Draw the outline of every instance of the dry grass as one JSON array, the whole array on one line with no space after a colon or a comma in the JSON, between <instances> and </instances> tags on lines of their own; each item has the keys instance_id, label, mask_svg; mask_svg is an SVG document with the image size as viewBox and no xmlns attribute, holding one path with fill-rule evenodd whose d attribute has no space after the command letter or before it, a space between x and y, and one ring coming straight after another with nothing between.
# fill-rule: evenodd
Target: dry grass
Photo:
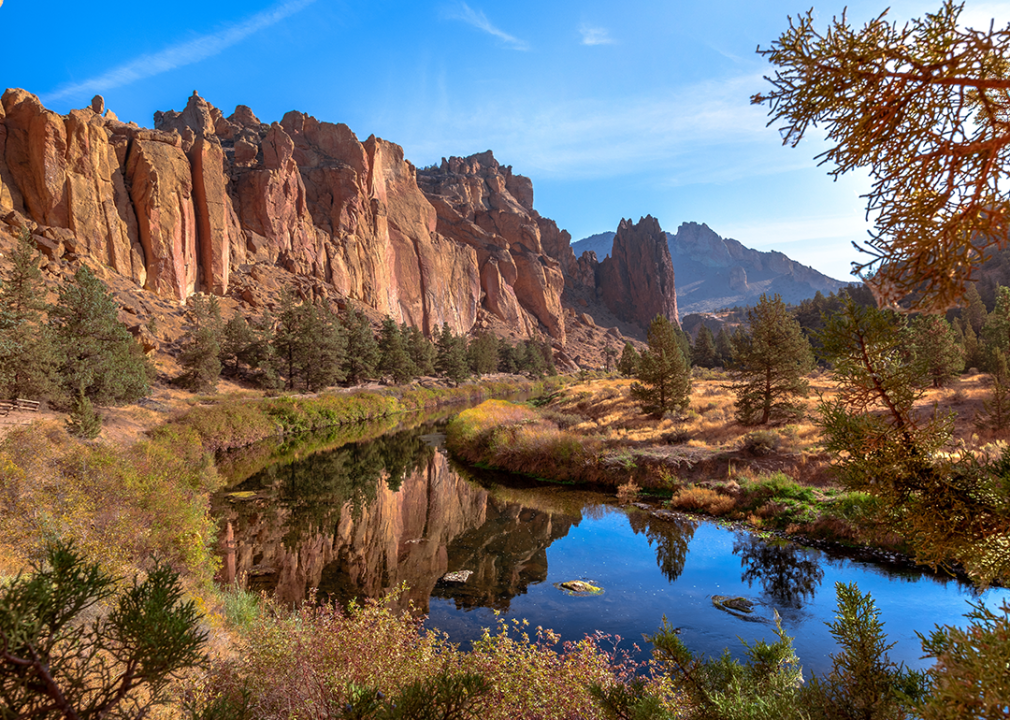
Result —
<instances>
[{"instance_id":1,"label":"dry grass","mask_svg":"<svg viewBox=\"0 0 1010 720\"><path fill-rule=\"evenodd\" d=\"M717 517L725 515L736 508L736 500L731 496L723 494L709 488L697 486L693 486L680 489L670 500L670 506L684 511L698 512Z\"/></svg>"}]
</instances>

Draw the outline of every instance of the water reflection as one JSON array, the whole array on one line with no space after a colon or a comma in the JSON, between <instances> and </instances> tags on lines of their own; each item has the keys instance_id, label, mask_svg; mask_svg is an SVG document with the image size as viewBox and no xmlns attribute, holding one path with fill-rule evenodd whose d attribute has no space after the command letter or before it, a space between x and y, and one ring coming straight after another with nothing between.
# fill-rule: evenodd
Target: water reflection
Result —
<instances>
[{"instance_id":1,"label":"water reflection","mask_svg":"<svg viewBox=\"0 0 1010 720\"><path fill-rule=\"evenodd\" d=\"M741 578L750 588L755 580L760 582L763 592L776 603L789 608L800 609L807 599L813 598L824 576L815 552L784 541L773 539L763 540L749 533L738 533L734 541L732 553L740 556L742 573Z\"/></svg>"},{"instance_id":2,"label":"water reflection","mask_svg":"<svg viewBox=\"0 0 1010 720\"><path fill-rule=\"evenodd\" d=\"M682 573L688 554L689 546L697 526L696 522L685 516L660 519L646 513L637 512L629 514L629 524L636 535L644 532L650 546L655 545L658 566L666 578L671 582L676 581Z\"/></svg>"}]
</instances>

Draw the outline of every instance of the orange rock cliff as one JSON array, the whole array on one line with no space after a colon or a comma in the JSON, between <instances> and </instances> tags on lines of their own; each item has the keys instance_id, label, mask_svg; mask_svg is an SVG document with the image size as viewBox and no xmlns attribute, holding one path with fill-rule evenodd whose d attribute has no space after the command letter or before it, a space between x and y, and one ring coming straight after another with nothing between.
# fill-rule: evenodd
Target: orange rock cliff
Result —
<instances>
[{"instance_id":1,"label":"orange rock cliff","mask_svg":"<svg viewBox=\"0 0 1010 720\"><path fill-rule=\"evenodd\" d=\"M233 275L265 264L330 285L337 294L431 333L446 323L456 332L470 332L483 316L521 336L547 335L560 347L566 342L565 290L576 288L603 301L620 319L647 325L644 315L658 309L677 319L670 257L658 258L663 278L643 280L638 262L653 251L623 248L621 272L612 272L589 257L575 258L568 233L534 211L532 181L499 164L490 152L442 161L441 166L417 171L398 145L372 136L361 142L346 125L327 123L293 110L273 124L261 123L249 108L240 105L229 118L194 92L183 111L156 112L153 130L121 122L97 96L89 107L62 115L46 109L37 97L19 88L5 91L0 104L0 228L10 233L27 226L47 255L84 254L161 298L180 301L199 291L225 296L234 291ZM633 308L612 301L615 292L632 301ZM621 285L608 291L600 281Z\"/></svg>"}]
</instances>

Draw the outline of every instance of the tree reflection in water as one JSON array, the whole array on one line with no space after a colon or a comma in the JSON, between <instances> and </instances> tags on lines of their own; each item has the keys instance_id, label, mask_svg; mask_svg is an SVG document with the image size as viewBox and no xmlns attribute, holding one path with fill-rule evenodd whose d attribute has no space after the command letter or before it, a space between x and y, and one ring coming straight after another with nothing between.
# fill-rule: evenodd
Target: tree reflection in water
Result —
<instances>
[{"instance_id":1,"label":"tree reflection in water","mask_svg":"<svg viewBox=\"0 0 1010 720\"><path fill-rule=\"evenodd\" d=\"M800 608L807 598L812 598L823 578L823 571L806 549L784 541L762 540L749 533L741 533L734 542L733 553L741 557L742 578L750 587L756 579L760 581L763 591L777 602L787 607Z\"/></svg>"},{"instance_id":2,"label":"tree reflection in water","mask_svg":"<svg viewBox=\"0 0 1010 720\"><path fill-rule=\"evenodd\" d=\"M636 534L644 532L651 547L655 544L658 566L670 582L676 581L683 571L691 540L697 527L697 523L685 516L662 519L640 512L633 512L629 514L630 526Z\"/></svg>"}]
</instances>

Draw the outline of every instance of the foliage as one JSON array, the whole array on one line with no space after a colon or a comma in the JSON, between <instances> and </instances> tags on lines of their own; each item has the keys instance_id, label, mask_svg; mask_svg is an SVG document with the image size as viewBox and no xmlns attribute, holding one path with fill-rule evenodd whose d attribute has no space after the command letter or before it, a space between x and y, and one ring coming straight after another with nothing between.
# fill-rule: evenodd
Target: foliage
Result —
<instances>
[{"instance_id":1,"label":"foliage","mask_svg":"<svg viewBox=\"0 0 1010 720\"><path fill-rule=\"evenodd\" d=\"M640 361L640 355L630 342L626 342L619 360L617 366L618 371L626 377L631 377L637 374Z\"/></svg>"},{"instance_id":2,"label":"foliage","mask_svg":"<svg viewBox=\"0 0 1010 720\"><path fill-rule=\"evenodd\" d=\"M733 357L729 367L733 382L731 386L736 395L737 419L743 424L766 424L773 419L793 417L802 411L802 404L796 399L807 396L809 385L803 376L813 368L813 358L809 343L803 336L799 324L790 314L780 296L769 297L763 294L757 305L748 311L749 334L740 333L734 340Z\"/></svg>"},{"instance_id":3,"label":"foliage","mask_svg":"<svg viewBox=\"0 0 1010 720\"><path fill-rule=\"evenodd\" d=\"M692 357L694 365L705 368L713 368L720 365L718 354L713 333L707 326L703 324L698 331L692 351Z\"/></svg>"},{"instance_id":4,"label":"foliage","mask_svg":"<svg viewBox=\"0 0 1010 720\"><path fill-rule=\"evenodd\" d=\"M469 364L467 360L465 337L455 335L447 323L443 323L442 329L436 344L438 354L436 366L440 373L457 385L469 376Z\"/></svg>"},{"instance_id":5,"label":"foliage","mask_svg":"<svg viewBox=\"0 0 1010 720\"><path fill-rule=\"evenodd\" d=\"M383 321L378 342L380 360L379 361L379 370L383 375L390 376L396 384L402 384L408 381L417 374L417 369L407 350L407 345L400 328L392 318L387 316Z\"/></svg>"},{"instance_id":6,"label":"foliage","mask_svg":"<svg viewBox=\"0 0 1010 720\"><path fill-rule=\"evenodd\" d=\"M941 388L962 372L964 368L965 350L957 344L954 331L946 319L938 315L921 315L912 319L910 326L910 349L915 358L916 367L915 372L920 379L920 383L925 383L934 388Z\"/></svg>"},{"instance_id":7,"label":"foliage","mask_svg":"<svg viewBox=\"0 0 1010 720\"><path fill-rule=\"evenodd\" d=\"M418 375L425 376L433 376L436 371L437 350L424 334L416 327L405 328L401 325L401 333L406 340L407 351Z\"/></svg>"},{"instance_id":8,"label":"foliage","mask_svg":"<svg viewBox=\"0 0 1010 720\"><path fill-rule=\"evenodd\" d=\"M101 418L90 401L83 393L79 393L72 404L67 423L68 432L77 437L88 440L94 439L100 434L102 426Z\"/></svg>"},{"instance_id":9,"label":"foliage","mask_svg":"<svg viewBox=\"0 0 1010 720\"><path fill-rule=\"evenodd\" d=\"M207 636L197 628L199 619L193 602L183 602L177 574L162 565L154 569L141 583L136 580L116 599L110 613L85 621L99 604L113 599L115 580L82 557L70 544L57 544L48 549L46 566L36 566L32 576L20 575L0 593L0 695L4 700L0 715L5 718L138 718L163 701L167 683L181 671L203 663L201 651Z\"/></svg>"},{"instance_id":10,"label":"foliage","mask_svg":"<svg viewBox=\"0 0 1010 720\"><path fill-rule=\"evenodd\" d=\"M495 372L498 366L498 341L491 333L481 332L472 338L467 349L468 360L470 369L476 377Z\"/></svg>"},{"instance_id":11,"label":"foliage","mask_svg":"<svg viewBox=\"0 0 1010 720\"><path fill-rule=\"evenodd\" d=\"M920 635L926 655L935 659L936 663L928 673L931 682L930 691L916 709L923 720L994 720L1007 717L1007 704L1010 697L1010 621L1010 604L1004 602L1001 614L980 605L973 605L973 609L967 616L971 622L964 629L950 626L938 627L926 637Z\"/></svg>"},{"instance_id":12,"label":"foliage","mask_svg":"<svg viewBox=\"0 0 1010 720\"><path fill-rule=\"evenodd\" d=\"M665 316L657 315L650 324L648 335L649 349L642 354L637 374L638 381L631 386L631 394L641 405L644 412L654 417L662 417L666 412L686 407L689 401L691 379L688 364L681 350L673 325Z\"/></svg>"},{"instance_id":13,"label":"foliage","mask_svg":"<svg viewBox=\"0 0 1010 720\"><path fill-rule=\"evenodd\" d=\"M902 26L888 23L885 12L858 30L850 25L844 13L823 34L814 29L814 10L789 21L789 29L760 53L776 66L770 93L754 95L752 103L768 105L772 123L782 122L783 143L795 146L812 126L824 127L831 146L821 156L834 176L865 167L874 181L868 197L867 213L876 217L876 229L867 245L871 258L858 269L875 273L871 283L890 303L915 291L915 307L940 309L956 304L988 247L1005 243L1009 206L1005 180L1010 162L1010 135L1006 131L1010 84L1010 29L971 30L957 25L963 5L945 0L938 11Z\"/></svg>"},{"instance_id":14,"label":"foliage","mask_svg":"<svg viewBox=\"0 0 1010 720\"><path fill-rule=\"evenodd\" d=\"M890 312L850 304L829 319L822 335L825 355L833 363L838 392L833 400L821 402L820 411L826 449L833 454L847 488L873 494L883 500L886 516L893 527L910 541L920 561L938 564L958 560L980 585L1010 574L1010 455L997 459L979 458L970 452L940 453L951 437L951 419L934 414L926 419L914 412L914 403L921 395L913 356L906 352L908 327L904 318Z\"/></svg>"},{"instance_id":15,"label":"foliage","mask_svg":"<svg viewBox=\"0 0 1010 720\"><path fill-rule=\"evenodd\" d=\"M52 396L56 390L57 379L55 375L57 360L56 350L51 330L43 321L43 313L46 309L45 294L35 242L27 230L22 230L15 247L10 254L11 270L0 286L0 396L8 398L38 398Z\"/></svg>"},{"instance_id":16,"label":"foliage","mask_svg":"<svg viewBox=\"0 0 1010 720\"><path fill-rule=\"evenodd\" d=\"M81 392L98 405L132 402L148 394L152 369L135 340L118 320L118 306L103 284L85 265L75 275L73 283L65 284L60 290L58 303L50 309L50 322L53 326L60 359L60 375L64 390L71 397Z\"/></svg>"},{"instance_id":17,"label":"foliage","mask_svg":"<svg viewBox=\"0 0 1010 720\"><path fill-rule=\"evenodd\" d=\"M827 625L842 651L832 655L832 671L823 679L813 678L803 697L803 705L812 720L905 720L913 702L925 693L925 675L894 664L886 653L895 643L887 643L879 613L870 595L860 593L855 584L835 583L838 609L835 621Z\"/></svg>"},{"instance_id":18,"label":"foliage","mask_svg":"<svg viewBox=\"0 0 1010 720\"><path fill-rule=\"evenodd\" d=\"M183 387L195 392L204 392L214 389L221 372L221 362L219 358L222 351L219 339L222 335L223 327L219 302L215 296L194 295L189 301L192 326L183 340L183 346L178 359L184 371L175 381Z\"/></svg>"},{"instance_id":19,"label":"foliage","mask_svg":"<svg viewBox=\"0 0 1010 720\"><path fill-rule=\"evenodd\" d=\"M358 384L365 380L374 377L380 358L379 348L371 329L371 325L365 315L351 306L348 311L344 322L347 336L347 362L346 366L347 380L353 384Z\"/></svg>"},{"instance_id":20,"label":"foliage","mask_svg":"<svg viewBox=\"0 0 1010 720\"><path fill-rule=\"evenodd\" d=\"M315 391L334 384L344 379L343 365L346 347L346 342L338 319L327 303L317 306L311 303L298 303L293 292L288 288L282 292L276 328L271 343L275 353L277 365L287 377L287 386L290 390L300 383L306 391Z\"/></svg>"}]
</instances>

